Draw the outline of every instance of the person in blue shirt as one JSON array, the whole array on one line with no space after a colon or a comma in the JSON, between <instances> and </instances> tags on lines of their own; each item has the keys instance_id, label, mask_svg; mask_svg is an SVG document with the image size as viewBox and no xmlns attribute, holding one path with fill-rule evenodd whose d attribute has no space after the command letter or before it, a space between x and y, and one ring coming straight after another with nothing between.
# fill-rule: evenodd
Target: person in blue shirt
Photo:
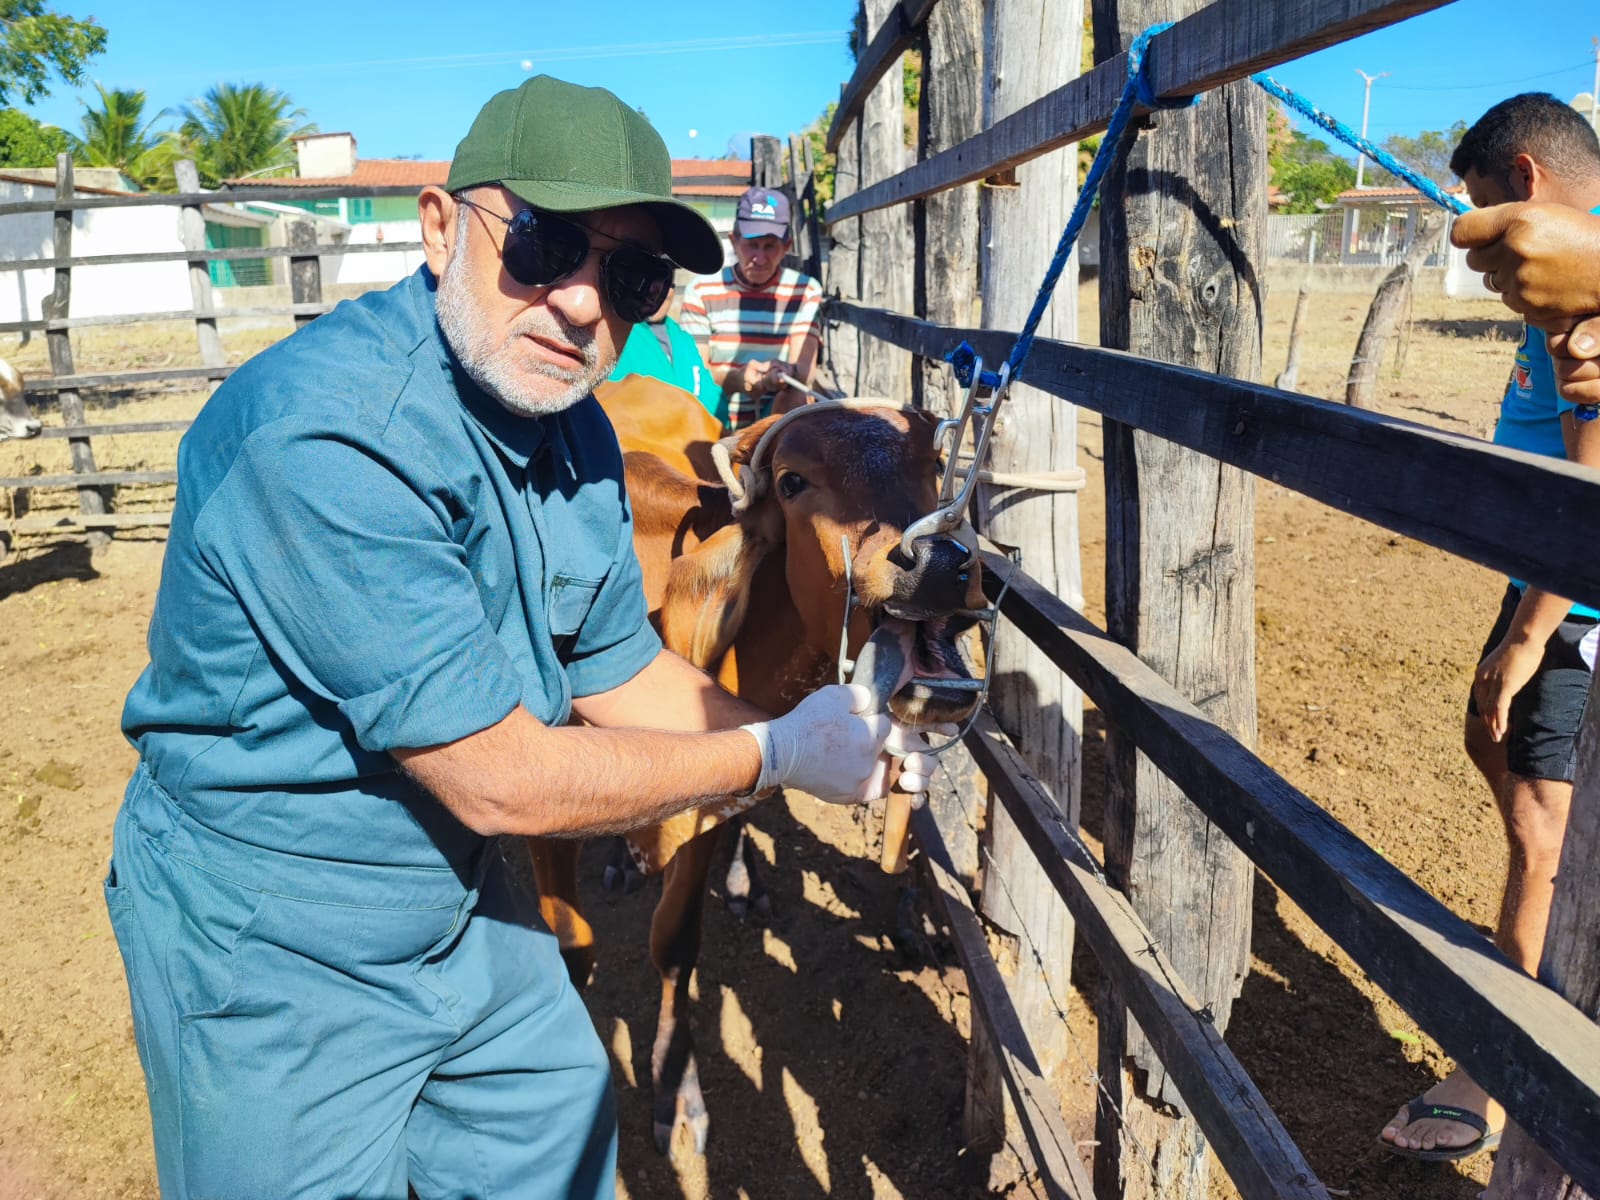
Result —
<instances>
[{"instance_id":1,"label":"person in blue shirt","mask_svg":"<svg viewBox=\"0 0 1600 1200\"><path fill-rule=\"evenodd\" d=\"M659 379L693 395L709 413L721 419L725 417L725 401L695 341L669 314L672 298L670 294L657 311L645 321L634 326L609 377L617 381L635 373Z\"/></svg>"},{"instance_id":2,"label":"person in blue shirt","mask_svg":"<svg viewBox=\"0 0 1600 1200\"><path fill-rule=\"evenodd\" d=\"M1494 938L1501 951L1532 975L1539 966L1571 797L1577 734L1600 643L1600 611L1513 579L1474 675L1465 727L1466 751L1491 788L1506 826L1511 857ZM1496 104L1464 134L1450 161L1478 209L1532 200L1583 211L1600 211L1600 139L1580 114L1552 95L1528 93ZM1560 394L1543 330L1528 326L1518 347L1494 436L1495 443L1600 468L1600 426L1594 406ZM1497 1144L1505 1111L1459 1068L1398 1112L1381 1133L1383 1143L1398 1154L1436 1160L1461 1158Z\"/></svg>"},{"instance_id":3,"label":"person in blue shirt","mask_svg":"<svg viewBox=\"0 0 1600 1200\"><path fill-rule=\"evenodd\" d=\"M828 800L855 800L890 730L861 688L826 687L771 722L663 648L647 620L616 439L593 397L632 324L657 308L678 264L704 272L721 261L714 230L671 196L668 151L640 114L610 93L540 77L490 99L457 149L445 188L425 188L419 202L426 266L392 289L343 305L239 368L208 402L181 443L177 504L149 636L150 663L128 696L122 723L140 756L116 822L106 898L127 974L163 1196L271 1200L307 1197L610 1197L616 1137L607 1058L529 897L507 883L498 834L580 835L627 830L718 797L789 784ZM931 764L912 754L913 790Z\"/></svg>"}]
</instances>

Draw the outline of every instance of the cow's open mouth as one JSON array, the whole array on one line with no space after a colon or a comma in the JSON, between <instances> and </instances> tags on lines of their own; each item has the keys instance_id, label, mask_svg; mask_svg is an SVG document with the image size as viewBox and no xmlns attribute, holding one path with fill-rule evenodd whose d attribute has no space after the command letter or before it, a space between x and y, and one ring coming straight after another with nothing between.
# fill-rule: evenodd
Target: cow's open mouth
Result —
<instances>
[{"instance_id":1,"label":"cow's open mouth","mask_svg":"<svg viewBox=\"0 0 1600 1200\"><path fill-rule=\"evenodd\" d=\"M890 699L890 712L899 722L917 726L964 721L979 703L979 691L972 683L978 677L971 666L975 656L968 651L975 648L974 619L968 616L944 616L914 622L885 614L880 616L878 629L892 633L899 639L905 664Z\"/></svg>"}]
</instances>

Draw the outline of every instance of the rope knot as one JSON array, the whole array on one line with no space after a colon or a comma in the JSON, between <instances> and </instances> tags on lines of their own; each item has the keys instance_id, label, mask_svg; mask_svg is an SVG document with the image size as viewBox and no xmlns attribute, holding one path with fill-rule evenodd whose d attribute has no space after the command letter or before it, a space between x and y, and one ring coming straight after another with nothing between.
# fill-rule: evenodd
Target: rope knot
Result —
<instances>
[{"instance_id":1,"label":"rope knot","mask_svg":"<svg viewBox=\"0 0 1600 1200\"><path fill-rule=\"evenodd\" d=\"M1129 77L1133 85L1135 96L1139 103L1150 109L1177 109L1195 106L1201 101L1198 95L1163 99L1156 94L1148 70L1149 61L1146 54L1149 44L1156 35L1172 27L1172 21L1153 25L1146 29L1135 38L1128 51L1128 63Z\"/></svg>"}]
</instances>

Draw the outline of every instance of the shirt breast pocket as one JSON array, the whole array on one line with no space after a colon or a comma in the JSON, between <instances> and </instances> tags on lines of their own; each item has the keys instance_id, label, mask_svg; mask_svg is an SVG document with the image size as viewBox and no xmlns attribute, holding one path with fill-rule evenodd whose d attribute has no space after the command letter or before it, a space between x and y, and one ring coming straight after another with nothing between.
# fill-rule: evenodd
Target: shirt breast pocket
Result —
<instances>
[{"instance_id":1,"label":"shirt breast pocket","mask_svg":"<svg viewBox=\"0 0 1600 1200\"><path fill-rule=\"evenodd\" d=\"M604 581L567 575L557 574L553 581L550 595L548 617L550 632L558 650L564 651L568 648L586 620Z\"/></svg>"}]
</instances>

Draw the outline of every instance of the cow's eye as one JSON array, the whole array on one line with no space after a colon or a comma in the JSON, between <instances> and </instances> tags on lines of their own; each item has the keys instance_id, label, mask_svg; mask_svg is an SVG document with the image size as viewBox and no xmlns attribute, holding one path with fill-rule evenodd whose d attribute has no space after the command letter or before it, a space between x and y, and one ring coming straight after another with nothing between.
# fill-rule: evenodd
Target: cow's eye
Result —
<instances>
[{"instance_id":1,"label":"cow's eye","mask_svg":"<svg viewBox=\"0 0 1600 1200\"><path fill-rule=\"evenodd\" d=\"M784 472L777 481L777 489L781 497L785 499L791 499L805 489L808 485L806 479L794 472Z\"/></svg>"}]
</instances>

